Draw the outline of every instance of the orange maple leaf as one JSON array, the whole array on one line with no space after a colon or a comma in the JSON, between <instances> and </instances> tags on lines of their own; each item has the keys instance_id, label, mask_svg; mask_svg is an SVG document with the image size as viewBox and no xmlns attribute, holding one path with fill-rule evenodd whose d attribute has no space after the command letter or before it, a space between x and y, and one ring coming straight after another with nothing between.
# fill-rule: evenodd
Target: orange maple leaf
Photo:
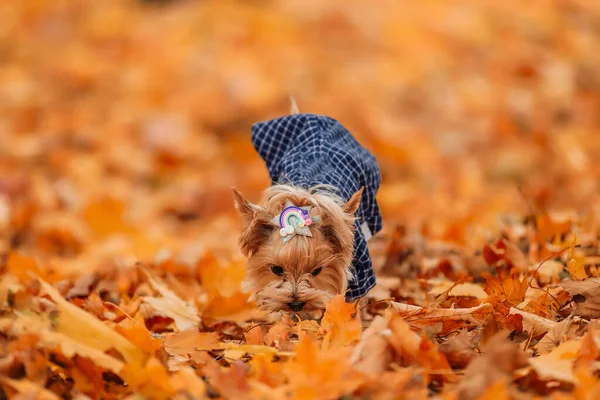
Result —
<instances>
[{"instance_id":1,"label":"orange maple leaf","mask_svg":"<svg viewBox=\"0 0 600 400\"><path fill-rule=\"evenodd\" d=\"M301 400L306 400L330 398L336 398L346 393L351 393L360 385L361 381L356 373L352 371L347 362L350 351L349 347L340 347L332 351L319 351L318 343L303 333L296 348L296 358L288 362L285 367L286 376L294 393L294 398Z\"/></svg>"},{"instance_id":2,"label":"orange maple leaf","mask_svg":"<svg viewBox=\"0 0 600 400\"><path fill-rule=\"evenodd\" d=\"M359 313L356 309L354 304L347 303L343 295L339 294L328 302L324 315L321 322L321 327L325 333L323 340L322 347L324 350L335 347L347 345L359 339L362 331Z\"/></svg>"},{"instance_id":3,"label":"orange maple leaf","mask_svg":"<svg viewBox=\"0 0 600 400\"><path fill-rule=\"evenodd\" d=\"M159 400L168 399L175 395L175 391L171 384L169 376L163 365L154 357L150 357L143 367L132 363L126 365L122 372L121 376L127 383L130 386L148 398Z\"/></svg>"},{"instance_id":4,"label":"orange maple leaf","mask_svg":"<svg viewBox=\"0 0 600 400\"><path fill-rule=\"evenodd\" d=\"M144 351L148 353L152 353L161 349L163 345L161 341L153 337L146 327L145 327L143 318L138 314L134 320L126 319L114 327L115 330L126 338L131 342Z\"/></svg>"},{"instance_id":5,"label":"orange maple leaf","mask_svg":"<svg viewBox=\"0 0 600 400\"><path fill-rule=\"evenodd\" d=\"M89 203L83 213L83 217L92 231L101 236L116 233L123 233L132 232L132 228L126 223L124 218L125 208L124 204L120 201L109 197L95 199Z\"/></svg>"},{"instance_id":6,"label":"orange maple leaf","mask_svg":"<svg viewBox=\"0 0 600 400\"><path fill-rule=\"evenodd\" d=\"M257 380L271 387L275 387L279 385L283 382L284 378L281 367L273 361L273 356L266 354L255 354L250 362L251 374Z\"/></svg>"},{"instance_id":7,"label":"orange maple leaf","mask_svg":"<svg viewBox=\"0 0 600 400\"><path fill-rule=\"evenodd\" d=\"M522 279L517 271L513 271L508 277L502 280L497 277L491 277L486 280L484 291L490 296L497 296L512 305L518 305L524 300L526 291L527 291L529 282L526 275Z\"/></svg>"},{"instance_id":8,"label":"orange maple leaf","mask_svg":"<svg viewBox=\"0 0 600 400\"><path fill-rule=\"evenodd\" d=\"M244 332L244 336L247 344L252 345L264 345L265 341L264 332L261 325L256 325L251 327L248 331Z\"/></svg>"}]
</instances>

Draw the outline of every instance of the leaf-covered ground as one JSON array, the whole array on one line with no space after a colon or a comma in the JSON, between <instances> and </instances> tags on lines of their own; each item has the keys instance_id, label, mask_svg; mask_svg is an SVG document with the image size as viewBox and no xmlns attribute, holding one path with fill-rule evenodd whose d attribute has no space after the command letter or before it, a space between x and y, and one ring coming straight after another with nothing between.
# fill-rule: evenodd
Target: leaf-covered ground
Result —
<instances>
[{"instance_id":1,"label":"leaf-covered ground","mask_svg":"<svg viewBox=\"0 0 600 400\"><path fill-rule=\"evenodd\" d=\"M600 2L578 0L542 1L491 0L429 1L256 1L10 0L0 6L0 397L27 399L144 398L315 399L600 399L600 112ZM240 290L245 264L236 247L239 222L233 210L230 186L236 186L254 200L270 180L249 139L251 123L288 113L291 93L302 111L329 115L342 121L379 159L384 180L379 196L386 230L370 244L380 282L363 310L334 298L321 321L272 320L255 310Z\"/></svg>"}]
</instances>

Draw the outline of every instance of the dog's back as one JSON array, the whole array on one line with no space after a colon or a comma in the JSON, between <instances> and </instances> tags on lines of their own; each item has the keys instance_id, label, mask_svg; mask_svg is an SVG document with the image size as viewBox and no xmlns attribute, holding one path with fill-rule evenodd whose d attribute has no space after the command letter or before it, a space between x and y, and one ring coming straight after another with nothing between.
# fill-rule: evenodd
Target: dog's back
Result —
<instances>
[{"instance_id":1,"label":"dog's back","mask_svg":"<svg viewBox=\"0 0 600 400\"><path fill-rule=\"evenodd\" d=\"M355 277L355 285L350 284L350 298L361 297L375 282L370 259L365 241L382 229L382 222L376 198L381 179L379 167L374 156L357 142L350 132L337 121L329 117L312 114L296 114L254 124L252 128L252 143L266 164L273 184L289 184L307 189L322 185L327 185L334 188L337 195L346 201L362 187L364 188L359 209L356 213L357 221L356 225L354 266L356 270Z\"/></svg>"}]
</instances>

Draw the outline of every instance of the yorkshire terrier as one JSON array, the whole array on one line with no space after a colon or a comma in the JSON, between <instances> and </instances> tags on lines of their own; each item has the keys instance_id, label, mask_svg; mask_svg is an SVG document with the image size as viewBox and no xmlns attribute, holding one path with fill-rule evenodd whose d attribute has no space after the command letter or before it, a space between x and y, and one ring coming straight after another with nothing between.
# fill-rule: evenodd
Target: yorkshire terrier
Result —
<instances>
[{"instance_id":1,"label":"yorkshire terrier","mask_svg":"<svg viewBox=\"0 0 600 400\"><path fill-rule=\"evenodd\" d=\"M320 317L328 301L339 293L344 293L347 301L355 301L364 297L375 284L375 276L366 243L369 238L381 230L382 222L375 196L381 180L379 168L374 156L359 144L341 124L332 118L310 114L295 114L256 124L252 128L252 143L266 164L272 180L272 186L265 190L258 204L251 203L238 191L234 189L234 203L243 220L240 242L241 251L248 257L248 266L244 286L258 306L264 310L298 315L302 319Z\"/></svg>"}]
</instances>

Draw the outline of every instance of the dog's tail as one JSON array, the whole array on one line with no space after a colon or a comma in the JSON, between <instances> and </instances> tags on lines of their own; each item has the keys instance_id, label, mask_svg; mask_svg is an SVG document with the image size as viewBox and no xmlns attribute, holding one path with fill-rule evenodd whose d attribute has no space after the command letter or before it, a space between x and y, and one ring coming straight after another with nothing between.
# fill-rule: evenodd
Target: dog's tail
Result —
<instances>
[{"instance_id":1,"label":"dog's tail","mask_svg":"<svg viewBox=\"0 0 600 400\"><path fill-rule=\"evenodd\" d=\"M298 108L297 104L293 96L289 95L290 101L290 114L292 115L299 114L300 112Z\"/></svg>"}]
</instances>

